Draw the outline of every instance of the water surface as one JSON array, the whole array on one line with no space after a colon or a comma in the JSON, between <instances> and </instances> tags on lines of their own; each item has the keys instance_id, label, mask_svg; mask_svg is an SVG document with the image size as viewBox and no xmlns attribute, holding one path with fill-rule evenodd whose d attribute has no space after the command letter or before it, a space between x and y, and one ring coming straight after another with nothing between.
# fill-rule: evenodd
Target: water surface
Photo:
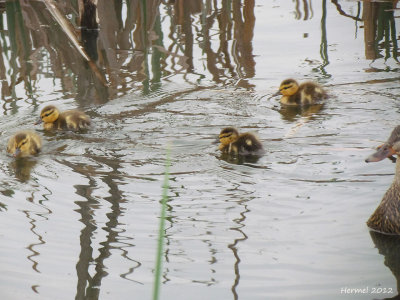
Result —
<instances>
[{"instance_id":1,"label":"water surface","mask_svg":"<svg viewBox=\"0 0 400 300\"><path fill-rule=\"evenodd\" d=\"M397 296L398 260L398 239L368 232L365 222L378 204L393 177L394 165L388 160L374 164L365 164L364 160L378 144L386 140L399 118L398 9L393 9L393 2L346 1L184 1L97 1L98 27L79 34L94 65L88 66L41 1L7 1L1 7L0 70L2 110L0 142L2 146L18 128L33 128L43 137L43 152L37 157L17 162L0 151L0 223L0 294L2 299L150 299L152 294L161 195L167 145L171 145L171 168L161 299L382 299ZM298 110L283 108L272 95L286 77L315 80L328 87L330 98L323 107ZM228 126L257 133L268 152L255 162L222 157L213 142L221 129ZM34 124L42 107L49 103L62 109L81 108L93 118L93 128L85 133L47 133ZM58 9L79 30L79 4L67 1ZM345 292L357 288L368 288L368 293Z\"/></svg>"}]
</instances>

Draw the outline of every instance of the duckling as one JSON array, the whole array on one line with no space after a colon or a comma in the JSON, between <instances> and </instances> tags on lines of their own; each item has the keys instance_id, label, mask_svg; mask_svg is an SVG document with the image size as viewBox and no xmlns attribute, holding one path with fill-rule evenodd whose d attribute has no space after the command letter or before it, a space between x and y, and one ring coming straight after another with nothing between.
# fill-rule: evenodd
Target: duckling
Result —
<instances>
[{"instance_id":1,"label":"duckling","mask_svg":"<svg viewBox=\"0 0 400 300\"><path fill-rule=\"evenodd\" d=\"M302 83L299 85L297 81L293 79L285 79L281 84L278 91L275 95L283 94L280 100L281 103L285 105L309 105L318 103L321 100L327 98L327 93L319 84L309 81Z\"/></svg>"},{"instance_id":2,"label":"duckling","mask_svg":"<svg viewBox=\"0 0 400 300\"><path fill-rule=\"evenodd\" d=\"M263 147L261 143L256 136L250 133L244 133L240 134L236 128L228 127L223 129L219 135L219 142L220 140L219 150L225 153L237 155L261 155L264 151Z\"/></svg>"},{"instance_id":3,"label":"duckling","mask_svg":"<svg viewBox=\"0 0 400 300\"><path fill-rule=\"evenodd\" d=\"M56 107L52 105L48 105L42 109L39 120L34 124L44 123L44 129L47 130L55 129L62 130L68 130L77 131L87 129L90 125L91 122L90 117L85 114L85 113L78 110L68 110L60 113Z\"/></svg>"},{"instance_id":4,"label":"duckling","mask_svg":"<svg viewBox=\"0 0 400 300\"><path fill-rule=\"evenodd\" d=\"M393 182L382 198L381 202L367 222L367 225L372 229L383 233L400 235L400 159L396 158L396 170ZM400 126L395 127L386 143L379 147L377 151L368 157L365 161L368 162L377 162L387 158L392 159L393 154L394 155L400 156Z\"/></svg>"},{"instance_id":5,"label":"duckling","mask_svg":"<svg viewBox=\"0 0 400 300\"><path fill-rule=\"evenodd\" d=\"M11 154L15 157L25 157L38 154L41 150L42 142L41 144L41 139L38 134L32 131L28 130L18 132L13 136L9 139L7 147L7 152Z\"/></svg>"}]
</instances>

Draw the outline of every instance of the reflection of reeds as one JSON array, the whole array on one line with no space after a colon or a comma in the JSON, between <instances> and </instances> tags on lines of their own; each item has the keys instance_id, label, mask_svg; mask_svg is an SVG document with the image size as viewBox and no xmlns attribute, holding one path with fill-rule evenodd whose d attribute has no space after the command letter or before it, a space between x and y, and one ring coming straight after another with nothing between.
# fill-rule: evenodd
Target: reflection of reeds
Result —
<instances>
[{"instance_id":1,"label":"reflection of reeds","mask_svg":"<svg viewBox=\"0 0 400 300\"><path fill-rule=\"evenodd\" d=\"M326 0L322 0L322 7L321 28L321 35L320 54L323 61L319 68L321 72L324 76L328 75L325 69L325 67L329 64L328 51L327 33L326 26L327 9L326 4Z\"/></svg>"},{"instance_id":2,"label":"reflection of reeds","mask_svg":"<svg viewBox=\"0 0 400 300\"><path fill-rule=\"evenodd\" d=\"M70 41L78 52L88 64L98 79L105 85L107 84L106 80L104 76L97 66L92 60L81 45L81 44L69 21L64 17L58 9L56 3L52 0L44 0L46 7ZM89 7L88 5L84 7Z\"/></svg>"},{"instance_id":3,"label":"reflection of reeds","mask_svg":"<svg viewBox=\"0 0 400 300\"><path fill-rule=\"evenodd\" d=\"M311 0L309 0L309 3L307 0L303 0L303 7L304 15L303 20L307 20L312 18L313 16L313 12ZM299 0L295 0L295 17L296 19L300 19L302 15L301 11L300 10L300 5Z\"/></svg>"},{"instance_id":4,"label":"reflection of reeds","mask_svg":"<svg viewBox=\"0 0 400 300\"><path fill-rule=\"evenodd\" d=\"M11 55L10 60L10 64L12 68L10 87L11 89L11 95L14 99L16 97L16 93L15 89L16 85L25 80L25 89L30 95L32 91L30 81L30 69L31 69L29 64L21 64L21 66L18 66L19 64L17 60L19 53L20 57L20 62L29 60L29 52L31 45L30 45L25 26L23 24L23 17L22 17L20 4L18 1L6 2L7 23L9 34ZM21 68L23 72L27 76L18 76L17 70Z\"/></svg>"},{"instance_id":5,"label":"reflection of reeds","mask_svg":"<svg viewBox=\"0 0 400 300\"><path fill-rule=\"evenodd\" d=\"M159 224L159 233L158 240L156 261L154 286L153 293L153 300L159 299L159 295L161 282L162 262L164 244L165 228L165 222L167 205L169 185L169 178L170 156L170 146L168 146L167 149L164 177L163 190L161 202L161 208Z\"/></svg>"},{"instance_id":6,"label":"reflection of reeds","mask_svg":"<svg viewBox=\"0 0 400 300\"><path fill-rule=\"evenodd\" d=\"M139 83L147 92L159 88L163 76L183 74L182 79L192 83L193 77L185 74L196 74L200 80L210 75L215 82L228 83L240 79L253 77L255 73L255 64L252 47L253 31L255 24L254 10L255 0L230 1L226 0L219 2L195 0L187 1L178 0L174 1L142 0L123 1L87 0L57 2L53 0L39 1L20 0L7 2L5 11L8 20L7 31L0 32L4 40L11 44L2 43L0 50L3 54L0 58L0 77L2 84L1 96L17 99L15 87L19 82L24 82L24 87L32 98L37 98L35 94L40 88L40 74L59 80L64 92L69 95L75 91L83 101L88 98L93 102L100 102L127 93ZM105 82L105 77L109 83L106 92L100 85ZM207 69L202 65L197 67L199 58L206 62ZM88 38L86 29L92 30L92 36ZM199 52L196 47L201 50L201 57L193 57ZM76 50L82 58L78 62ZM4 72L10 65L11 73ZM161 25L170 22L170 27ZM85 44L91 38L90 45ZM67 34L69 42L65 43ZM47 71L42 67L48 65ZM85 62L89 62L89 69Z\"/></svg>"},{"instance_id":7,"label":"reflection of reeds","mask_svg":"<svg viewBox=\"0 0 400 300\"><path fill-rule=\"evenodd\" d=\"M371 59L373 60L383 56L379 54L379 48L383 48L385 52L384 58L386 60L392 56L397 61L398 49L396 31L393 8L393 2L372 2L364 1L363 6L364 35L365 43L365 54L367 59Z\"/></svg>"}]
</instances>

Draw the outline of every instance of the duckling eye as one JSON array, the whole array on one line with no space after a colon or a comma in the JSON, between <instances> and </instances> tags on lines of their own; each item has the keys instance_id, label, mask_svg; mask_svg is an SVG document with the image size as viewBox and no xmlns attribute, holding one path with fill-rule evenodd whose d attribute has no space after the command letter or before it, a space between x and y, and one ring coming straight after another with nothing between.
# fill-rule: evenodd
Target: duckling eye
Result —
<instances>
[{"instance_id":1,"label":"duckling eye","mask_svg":"<svg viewBox=\"0 0 400 300\"><path fill-rule=\"evenodd\" d=\"M221 140L223 138L226 138L232 135L232 133L228 133L224 135L222 135L220 136Z\"/></svg>"}]
</instances>

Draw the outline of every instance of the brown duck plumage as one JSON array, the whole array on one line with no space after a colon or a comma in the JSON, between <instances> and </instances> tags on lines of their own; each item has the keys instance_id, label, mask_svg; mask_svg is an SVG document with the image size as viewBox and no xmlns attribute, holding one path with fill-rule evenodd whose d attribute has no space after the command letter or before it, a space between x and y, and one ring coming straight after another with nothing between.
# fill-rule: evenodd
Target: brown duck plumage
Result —
<instances>
[{"instance_id":1,"label":"brown duck plumage","mask_svg":"<svg viewBox=\"0 0 400 300\"><path fill-rule=\"evenodd\" d=\"M400 235L400 159L397 158L396 165L396 171L394 179L391 185L383 197L381 202L367 222L367 225L372 229L383 233ZM393 131L387 142L378 148L378 151L367 158L365 162L375 162L383 160L385 158L392 158L393 155L400 155L400 126L397 126Z\"/></svg>"},{"instance_id":2,"label":"brown duck plumage","mask_svg":"<svg viewBox=\"0 0 400 300\"><path fill-rule=\"evenodd\" d=\"M13 136L9 140L7 146L7 152L11 154L15 157L25 157L38 154L41 149L41 145L42 145L40 136L34 132L30 130L24 130L18 132Z\"/></svg>"},{"instance_id":3,"label":"brown duck plumage","mask_svg":"<svg viewBox=\"0 0 400 300\"><path fill-rule=\"evenodd\" d=\"M280 85L278 94L282 94L280 102L285 105L310 105L318 103L323 99L327 98L327 94L325 90L319 84L309 81L299 84L296 80L292 79L285 79Z\"/></svg>"},{"instance_id":4,"label":"brown duck plumage","mask_svg":"<svg viewBox=\"0 0 400 300\"><path fill-rule=\"evenodd\" d=\"M61 113L54 105L49 105L41 110L40 118L36 124L44 122L44 129L47 130L55 129L58 130L70 130L75 131L84 130L90 127L91 122L90 117L83 112L78 110L68 110Z\"/></svg>"},{"instance_id":5,"label":"brown duck plumage","mask_svg":"<svg viewBox=\"0 0 400 300\"><path fill-rule=\"evenodd\" d=\"M220 143L219 148L223 153L238 155L258 155L263 154L264 150L262 144L255 135L249 133L245 133L239 134L238 130L232 127L227 127L222 130L219 136Z\"/></svg>"}]
</instances>

